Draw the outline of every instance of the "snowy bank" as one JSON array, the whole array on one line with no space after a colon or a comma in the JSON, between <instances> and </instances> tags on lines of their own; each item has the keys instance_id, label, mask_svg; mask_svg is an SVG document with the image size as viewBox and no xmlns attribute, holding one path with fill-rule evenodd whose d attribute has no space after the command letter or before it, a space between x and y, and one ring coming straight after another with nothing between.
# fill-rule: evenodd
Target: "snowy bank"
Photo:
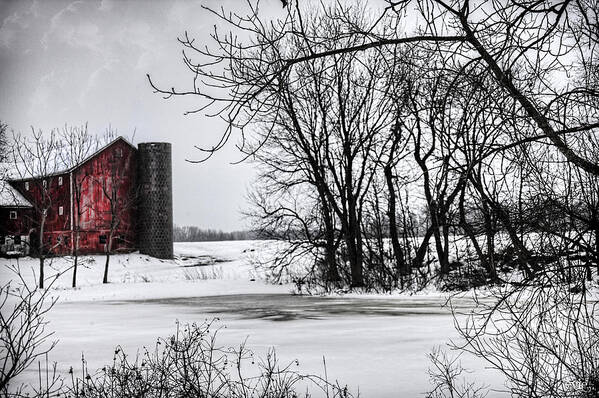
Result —
<instances>
[{"instance_id":1,"label":"snowy bank","mask_svg":"<svg viewBox=\"0 0 599 398\"><path fill-rule=\"evenodd\" d=\"M77 287L72 289L73 256L46 258L45 269L46 280L54 296L61 302L121 300L138 300L235 294L276 293L288 293L292 290L290 286L266 284L246 258L265 243L258 241L175 243L175 258L171 260L160 260L137 252L111 255L109 267L109 284L101 284L105 263L105 255L80 256L77 274ZM4 283L16 278L15 269L19 270L26 282L32 286L36 283L39 270L39 259L30 257L15 259L0 259L0 280Z\"/></svg>"}]
</instances>

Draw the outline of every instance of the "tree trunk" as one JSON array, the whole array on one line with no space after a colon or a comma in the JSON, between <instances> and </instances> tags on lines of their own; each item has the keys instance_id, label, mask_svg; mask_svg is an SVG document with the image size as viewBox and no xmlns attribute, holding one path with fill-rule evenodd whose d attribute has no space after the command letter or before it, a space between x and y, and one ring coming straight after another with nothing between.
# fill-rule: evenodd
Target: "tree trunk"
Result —
<instances>
[{"instance_id":1,"label":"tree trunk","mask_svg":"<svg viewBox=\"0 0 599 398\"><path fill-rule=\"evenodd\" d=\"M44 289L44 262L45 258L44 249L44 233L45 221L45 217L46 216L42 215L42 219L40 223L39 254L39 268L40 266L39 275L39 281L38 285L40 289Z\"/></svg>"},{"instance_id":2,"label":"tree trunk","mask_svg":"<svg viewBox=\"0 0 599 398\"><path fill-rule=\"evenodd\" d=\"M393 183L391 166L387 165L384 170L389 195L388 212L390 238L397 267L400 271L400 275L404 276L410 273L409 265L405 260L404 254L399 239L396 216L396 199L395 188Z\"/></svg>"},{"instance_id":3,"label":"tree trunk","mask_svg":"<svg viewBox=\"0 0 599 398\"><path fill-rule=\"evenodd\" d=\"M526 276L530 278L534 275L535 271L531 266L531 255L529 250L525 246L514 227L508 213L503 209L501 205L490 198L484 190L481 183L471 178L473 185L477 190L481 196L481 199L487 203L494 214L496 214L499 219L506 230L518 254L520 264L524 270Z\"/></svg>"},{"instance_id":4,"label":"tree trunk","mask_svg":"<svg viewBox=\"0 0 599 398\"><path fill-rule=\"evenodd\" d=\"M78 262L78 256L79 234L79 228L80 227L76 226L76 231L74 235L73 236L73 249L74 263L72 281L72 288L76 287L77 274Z\"/></svg>"},{"instance_id":5,"label":"tree trunk","mask_svg":"<svg viewBox=\"0 0 599 398\"><path fill-rule=\"evenodd\" d=\"M363 267L361 241L361 232L359 220L357 213L357 209L356 198L354 194L352 161L351 160L350 150L347 146L343 149L346 157L345 174L345 185L344 189L347 202L347 215L346 242L349 256L352 280L351 287L363 287Z\"/></svg>"},{"instance_id":6,"label":"tree trunk","mask_svg":"<svg viewBox=\"0 0 599 398\"><path fill-rule=\"evenodd\" d=\"M595 260L597 272L599 275L599 228L596 228L595 231Z\"/></svg>"},{"instance_id":7,"label":"tree trunk","mask_svg":"<svg viewBox=\"0 0 599 398\"><path fill-rule=\"evenodd\" d=\"M445 273L449 273L450 269L449 258L449 236L450 228L447 221L446 212L443 215L442 221L443 245L442 244L443 250L443 259L441 263L442 267L442 273L443 271L443 264L445 267Z\"/></svg>"},{"instance_id":8,"label":"tree trunk","mask_svg":"<svg viewBox=\"0 0 599 398\"><path fill-rule=\"evenodd\" d=\"M109 264L112 246L112 240L113 236L112 231L109 235L107 244L106 257L104 272L103 279L103 283L106 284L108 283L108 276Z\"/></svg>"},{"instance_id":9,"label":"tree trunk","mask_svg":"<svg viewBox=\"0 0 599 398\"><path fill-rule=\"evenodd\" d=\"M440 227L446 228L445 227L439 218L444 210L441 207L438 202L434 197L430 185L429 171L427 166L425 160L421 158L419 152L415 150L414 155L416 160L423 173L423 183L425 196L431 220L432 233L434 236L437 256L440 266L440 271L441 275L445 275L449 273L449 266L446 254L443 248L443 242Z\"/></svg>"},{"instance_id":10,"label":"tree trunk","mask_svg":"<svg viewBox=\"0 0 599 398\"><path fill-rule=\"evenodd\" d=\"M495 228L492 216L486 204L483 203L485 225L486 241L487 251L486 258L490 275L494 279L498 278L497 277L495 262Z\"/></svg>"},{"instance_id":11,"label":"tree trunk","mask_svg":"<svg viewBox=\"0 0 599 398\"><path fill-rule=\"evenodd\" d=\"M322 207L322 211L325 227L325 252L326 276L327 282L331 282L335 284L340 280L339 272L337 266L336 260L335 233L332 218L326 200L326 195L323 195L319 186L319 193L321 193Z\"/></svg>"},{"instance_id":12,"label":"tree trunk","mask_svg":"<svg viewBox=\"0 0 599 398\"><path fill-rule=\"evenodd\" d=\"M348 206L348 226L346 234L346 242L348 247L348 251L352 278L351 287L363 287L363 275L362 252L361 248L360 229L357 218L355 204L352 195L350 195Z\"/></svg>"},{"instance_id":13,"label":"tree trunk","mask_svg":"<svg viewBox=\"0 0 599 398\"><path fill-rule=\"evenodd\" d=\"M105 266L104 270L103 279L103 283L106 284L108 283L108 273L110 257L110 251L107 251L106 256Z\"/></svg>"},{"instance_id":14,"label":"tree trunk","mask_svg":"<svg viewBox=\"0 0 599 398\"><path fill-rule=\"evenodd\" d=\"M434 228L431 224L427 229L414 258L413 262L413 266L417 268L421 267L423 265L425 256L428 248L430 239L433 234Z\"/></svg>"},{"instance_id":15,"label":"tree trunk","mask_svg":"<svg viewBox=\"0 0 599 398\"><path fill-rule=\"evenodd\" d=\"M77 250L75 250L74 257L74 263L72 281L72 287L75 288L76 286L77 273L78 261L78 257Z\"/></svg>"},{"instance_id":16,"label":"tree trunk","mask_svg":"<svg viewBox=\"0 0 599 398\"><path fill-rule=\"evenodd\" d=\"M327 282L335 284L339 282L340 278L336 262L335 248L334 237L332 241L327 236L325 260L327 265Z\"/></svg>"},{"instance_id":17,"label":"tree trunk","mask_svg":"<svg viewBox=\"0 0 599 398\"><path fill-rule=\"evenodd\" d=\"M346 242L350 265L352 282L351 280L351 287L361 287L363 284L363 273L362 266L361 262L358 257L358 251L356 246L355 237L355 232L353 231L351 232L347 231ZM352 230L351 226L349 230Z\"/></svg>"},{"instance_id":18,"label":"tree trunk","mask_svg":"<svg viewBox=\"0 0 599 398\"><path fill-rule=\"evenodd\" d=\"M596 268L597 273L599 274L599 224L598 213L597 209L592 209L591 227L594 233L594 260Z\"/></svg>"},{"instance_id":19,"label":"tree trunk","mask_svg":"<svg viewBox=\"0 0 599 398\"><path fill-rule=\"evenodd\" d=\"M493 260L489 256L485 256L474 232L472 228L468 223L465 216L465 212L464 201L465 191L463 191L461 195L459 203L460 219L461 225L464 231L469 238L473 245L475 249L475 251L487 273L492 281L495 281L497 278L496 270L493 263L491 261ZM487 248L489 243L488 236L487 237Z\"/></svg>"},{"instance_id":20,"label":"tree trunk","mask_svg":"<svg viewBox=\"0 0 599 398\"><path fill-rule=\"evenodd\" d=\"M446 250L443 246L443 238L441 232L441 227L446 228L441 222L440 224L439 215L440 211L435 200L431 200L429 203L429 212L431 219L433 230L433 234L435 241L435 245L437 253L437 257L440 265L440 271L441 275L447 275L449 272L449 267ZM431 197L430 192L426 197ZM425 187L426 191L429 189Z\"/></svg>"},{"instance_id":21,"label":"tree trunk","mask_svg":"<svg viewBox=\"0 0 599 398\"><path fill-rule=\"evenodd\" d=\"M44 289L44 256L42 255L40 255L39 262L39 266L40 270L39 271L39 284L38 284L40 289Z\"/></svg>"}]
</instances>

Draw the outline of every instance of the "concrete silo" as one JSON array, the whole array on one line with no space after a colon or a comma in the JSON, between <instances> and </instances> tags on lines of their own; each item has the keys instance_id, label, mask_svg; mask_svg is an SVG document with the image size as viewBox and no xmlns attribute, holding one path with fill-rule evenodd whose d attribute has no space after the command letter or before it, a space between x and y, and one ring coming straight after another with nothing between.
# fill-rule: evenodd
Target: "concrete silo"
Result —
<instances>
[{"instance_id":1,"label":"concrete silo","mask_svg":"<svg viewBox=\"0 0 599 398\"><path fill-rule=\"evenodd\" d=\"M172 192L171 143L139 143L138 148L137 160L138 170L137 174L139 191L138 224L138 245L140 253L163 259L173 258L173 229Z\"/></svg>"}]
</instances>

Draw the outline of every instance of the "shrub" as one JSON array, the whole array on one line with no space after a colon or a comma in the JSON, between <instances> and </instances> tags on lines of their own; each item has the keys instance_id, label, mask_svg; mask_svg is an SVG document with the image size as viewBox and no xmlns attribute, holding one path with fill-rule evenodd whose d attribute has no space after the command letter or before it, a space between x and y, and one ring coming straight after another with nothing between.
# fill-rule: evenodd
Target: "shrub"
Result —
<instances>
[{"instance_id":1,"label":"shrub","mask_svg":"<svg viewBox=\"0 0 599 398\"><path fill-rule=\"evenodd\" d=\"M565 264L555 263L531 279L511 285L507 284L491 290L491 296L477 302L476 306L463 321L456 317L456 326L463 340L462 345L453 348L468 352L486 361L490 368L496 369L505 376L507 388L513 396L544 397L575 397L579 398L596 397L598 389L599 349L599 322L597 318L599 308L595 299L589 299L585 269L566 262Z\"/></svg>"},{"instance_id":2,"label":"shrub","mask_svg":"<svg viewBox=\"0 0 599 398\"><path fill-rule=\"evenodd\" d=\"M223 268L219 266L215 266L203 267L195 266L197 267L185 267L183 270L183 275L184 279L189 281L198 280L206 280L223 279L224 272Z\"/></svg>"},{"instance_id":3,"label":"shrub","mask_svg":"<svg viewBox=\"0 0 599 398\"><path fill-rule=\"evenodd\" d=\"M0 395L8 397L19 397L27 387L22 385L15 385L15 379L25 370L37 361L45 357L47 366L47 353L55 346L56 342L51 340L53 334L46 329L47 323L45 316L55 303L55 299L49 298L49 291L55 279L51 281L45 290L29 286L24 279L18 266L9 266L16 278L0 286ZM54 368L44 375L44 384L41 377L39 386L32 388L32 396L49 396L61 387Z\"/></svg>"},{"instance_id":4,"label":"shrub","mask_svg":"<svg viewBox=\"0 0 599 398\"><path fill-rule=\"evenodd\" d=\"M462 267L465 268L454 269L447 275L439 281L439 289L442 291L467 291L471 289L481 287L489 284L489 278L485 270L481 268L467 267Z\"/></svg>"},{"instance_id":5,"label":"shrub","mask_svg":"<svg viewBox=\"0 0 599 398\"><path fill-rule=\"evenodd\" d=\"M428 355L432 365L428 371L432 389L425 394L426 398L484 398L488 389L484 386L479 386L466 380L467 379L461 375L469 371L463 368L459 360L459 356L452 358L447 355L448 354L437 347Z\"/></svg>"},{"instance_id":6,"label":"shrub","mask_svg":"<svg viewBox=\"0 0 599 398\"><path fill-rule=\"evenodd\" d=\"M220 347L216 345L216 332L213 323L177 325L175 334L167 338L158 339L153 350L146 350L132 360L118 347L115 351L113 364L105 367L94 374L90 374L85 370L81 378L73 378L71 386L65 396L90 398L99 397L179 398L192 397L290 397L309 396L309 388L320 390L327 397L342 398L351 396L347 390L320 377L300 374L296 371L297 361L284 365L279 363L273 350L263 360L255 359L253 353L241 345L239 349Z\"/></svg>"}]
</instances>

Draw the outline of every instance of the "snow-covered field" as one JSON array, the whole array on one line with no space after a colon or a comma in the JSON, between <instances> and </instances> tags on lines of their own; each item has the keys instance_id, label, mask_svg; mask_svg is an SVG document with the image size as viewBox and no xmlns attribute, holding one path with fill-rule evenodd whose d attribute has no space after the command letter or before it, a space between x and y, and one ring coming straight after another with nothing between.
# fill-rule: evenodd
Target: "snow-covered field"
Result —
<instances>
[{"instance_id":1,"label":"snow-covered field","mask_svg":"<svg viewBox=\"0 0 599 398\"><path fill-rule=\"evenodd\" d=\"M77 276L77 288L71 288L73 263L70 257L47 258L45 267L46 285L51 284L51 288L60 302L75 301L135 300L155 298L182 297L243 293L290 292L288 287L268 285L259 282L260 278L246 259L254 252L268 243L255 241L233 241L229 242L175 243L175 260L161 260L137 253L115 255L111 256L109 268L109 284L105 285L101 283L104 269L105 257L101 255L79 257ZM34 286L39 268L39 259L27 257L19 259L0 259L0 264L18 266L27 282ZM6 281L14 278L14 273L8 266L1 266L0 271L0 280Z\"/></svg>"},{"instance_id":2,"label":"snow-covered field","mask_svg":"<svg viewBox=\"0 0 599 398\"><path fill-rule=\"evenodd\" d=\"M443 345L456 336L451 315L442 305L446 299L440 294L410 296L375 296L307 297L291 295L292 286L266 284L247 259L267 248L269 243L253 241L231 242L175 243L176 259L162 261L135 253L112 257L108 285L101 284L104 256L84 257L85 265L79 268L78 288L71 289L71 264L68 258L54 259L48 266L49 281L56 278L51 291L59 300L48 316L50 329L54 331L58 344L51 353L50 360L58 362L59 370L65 374L72 365L75 370L80 368L81 354L85 355L90 370L111 362L115 346L119 344L132 354L144 346L152 346L157 336L166 336L174 331L175 322L190 323L219 318L218 343L224 346L237 346L247 339L247 346L260 356L273 346L282 363L298 359L302 373L324 374L323 363L325 357L329 379L336 379L364 397L418 396L429 388L427 369L429 364L426 356L434 346ZM496 374L483 368L484 364L472 358L463 357L463 365L476 371L472 376L475 381L501 388L501 380ZM27 258L18 260L21 271L30 282L34 281L38 263L36 259ZM21 380L31 382L38 378L32 369L21 376ZM3 282L14 277L5 265L0 272ZM16 260L0 260L6 265L18 265ZM488 397L507 396L493 391ZM462 300L459 305L469 306L468 300Z\"/></svg>"}]
</instances>

